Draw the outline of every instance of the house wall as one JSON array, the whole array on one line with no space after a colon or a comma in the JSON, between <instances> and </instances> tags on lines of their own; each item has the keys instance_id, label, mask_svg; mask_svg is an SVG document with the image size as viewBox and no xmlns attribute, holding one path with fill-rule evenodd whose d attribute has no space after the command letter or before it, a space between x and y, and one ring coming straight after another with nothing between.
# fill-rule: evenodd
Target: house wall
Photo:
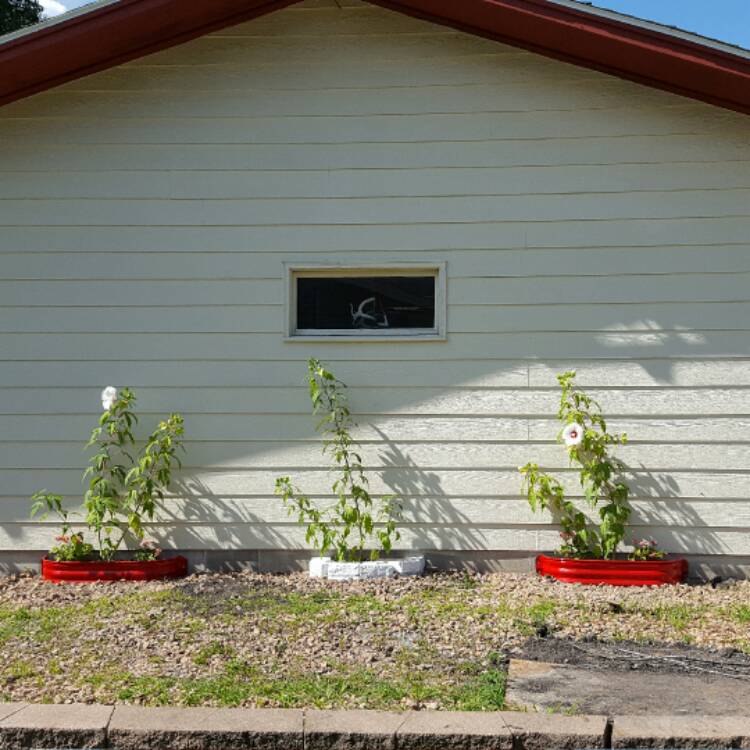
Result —
<instances>
[{"instance_id":1,"label":"house wall","mask_svg":"<svg viewBox=\"0 0 750 750\"><path fill-rule=\"evenodd\" d=\"M556 373L572 367L631 441L620 453L632 469L635 536L651 535L667 550L694 554L704 570L742 571L750 558L750 118L355 2L318 1L291 8L0 108L0 550L18 558L48 548L55 529L28 520L29 495L44 486L78 502L84 442L97 416L102 386L127 384L137 390L144 429L170 409L185 414L188 443L179 499L170 499L153 533L170 546L193 550L277 550L303 547L303 536L273 496L274 477L289 473L309 493L325 493L329 485L304 387L305 359L317 355L348 383L375 489L393 491L407 497L403 546L486 560L556 547L558 531L530 511L519 493L518 465L532 459L565 470L565 452L555 444ZM390 262L447 262L448 338L443 342L304 343L284 341L282 262Z\"/></svg>"}]
</instances>

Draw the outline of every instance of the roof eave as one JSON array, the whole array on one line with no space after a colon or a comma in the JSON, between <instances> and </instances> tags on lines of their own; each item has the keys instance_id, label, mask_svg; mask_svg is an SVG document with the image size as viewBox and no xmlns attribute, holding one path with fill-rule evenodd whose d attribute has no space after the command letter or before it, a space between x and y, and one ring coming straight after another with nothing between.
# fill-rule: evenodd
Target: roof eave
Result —
<instances>
[{"instance_id":1,"label":"roof eave","mask_svg":"<svg viewBox=\"0 0 750 750\"><path fill-rule=\"evenodd\" d=\"M750 115L750 60L745 56L655 30L546 0L463 0L459 3L452 0L368 0L374 4L571 63Z\"/></svg>"},{"instance_id":2,"label":"roof eave","mask_svg":"<svg viewBox=\"0 0 750 750\"><path fill-rule=\"evenodd\" d=\"M374 4L572 63L750 115L750 58L658 30L650 24L642 26L549 0L368 0ZM299 2L291 0L117 0L13 38L0 45L0 106L69 81L202 36L215 30L246 21Z\"/></svg>"},{"instance_id":3,"label":"roof eave","mask_svg":"<svg viewBox=\"0 0 750 750\"><path fill-rule=\"evenodd\" d=\"M213 0L209 3L199 0L120 0L96 8L55 24L44 26L33 32L13 38L0 47L0 106L21 98L199 37L216 30L258 17L295 3L300 0Z\"/></svg>"}]
</instances>

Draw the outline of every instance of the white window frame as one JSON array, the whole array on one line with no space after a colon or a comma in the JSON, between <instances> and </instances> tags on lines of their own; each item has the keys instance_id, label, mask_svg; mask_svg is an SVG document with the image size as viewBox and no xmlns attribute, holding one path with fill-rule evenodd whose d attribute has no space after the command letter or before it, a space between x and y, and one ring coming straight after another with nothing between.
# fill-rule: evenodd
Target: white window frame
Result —
<instances>
[{"instance_id":1,"label":"white window frame","mask_svg":"<svg viewBox=\"0 0 750 750\"><path fill-rule=\"evenodd\" d=\"M446 265L444 261L427 263L398 261L376 264L351 263L343 264L322 263L318 264L284 263L285 297L285 340L290 342L307 341L388 341L442 341L446 339ZM435 276L435 326L429 329L417 328L387 329L297 329L297 278L349 278L358 276L362 277L383 276Z\"/></svg>"}]
</instances>

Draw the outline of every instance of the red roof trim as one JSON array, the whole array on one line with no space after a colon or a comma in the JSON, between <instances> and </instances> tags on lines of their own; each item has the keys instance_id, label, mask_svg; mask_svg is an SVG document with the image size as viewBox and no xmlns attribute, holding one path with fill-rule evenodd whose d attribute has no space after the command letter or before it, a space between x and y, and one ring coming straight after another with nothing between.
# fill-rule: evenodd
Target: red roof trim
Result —
<instances>
[{"instance_id":1,"label":"red roof trim","mask_svg":"<svg viewBox=\"0 0 750 750\"><path fill-rule=\"evenodd\" d=\"M0 106L21 98L196 38L216 30L258 17L295 3L300 0L120 0L114 3L28 33L0 46Z\"/></svg>"},{"instance_id":2,"label":"red roof trim","mask_svg":"<svg viewBox=\"0 0 750 750\"><path fill-rule=\"evenodd\" d=\"M750 58L666 33L546 0L369 0L375 4L549 56L750 115ZM23 35L0 46L0 105L235 24L278 10L300 0L120 0L114 3Z\"/></svg>"},{"instance_id":3,"label":"red roof trim","mask_svg":"<svg viewBox=\"0 0 750 750\"><path fill-rule=\"evenodd\" d=\"M568 62L737 111L750 115L750 58L670 34L546 0L387 0L368 0L375 4Z\"/></svg>"}]
</instances>

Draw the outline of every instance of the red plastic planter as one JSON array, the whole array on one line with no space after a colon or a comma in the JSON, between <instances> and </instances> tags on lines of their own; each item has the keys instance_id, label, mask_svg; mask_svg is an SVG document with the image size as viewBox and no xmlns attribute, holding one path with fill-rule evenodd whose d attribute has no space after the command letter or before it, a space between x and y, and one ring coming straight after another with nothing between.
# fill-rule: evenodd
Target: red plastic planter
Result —
<instances>
[{"instance_id":1,"label":"red plastic planter","mask_svg":"<svg viewBox=\"0 0 750 750\"><path fill-rule=\"evenodd\" d=\"M680 558L646 561L583 559L571 559L539 555L536 559L536 569L538 574L553 577L561 582L592 585L603 584L622 586L649 586L680 583L685 580L688 572L688 563L686 559Z\"/></svg>"},{"instance_id":2,"label":"red plastic planter","mask_svg":"<svg viewBox=\"0 0 750 750\"><path fill-rule=\"evenodd\" d=\"M113 581L117 580L140 581L182 577L187 574L187 560L183 555L169 558L146 561L72 561L57 562L45 557L42 561L42 575L44 579L57 583L66 582L74 582Z\"/></svg>"}]
</instances>

